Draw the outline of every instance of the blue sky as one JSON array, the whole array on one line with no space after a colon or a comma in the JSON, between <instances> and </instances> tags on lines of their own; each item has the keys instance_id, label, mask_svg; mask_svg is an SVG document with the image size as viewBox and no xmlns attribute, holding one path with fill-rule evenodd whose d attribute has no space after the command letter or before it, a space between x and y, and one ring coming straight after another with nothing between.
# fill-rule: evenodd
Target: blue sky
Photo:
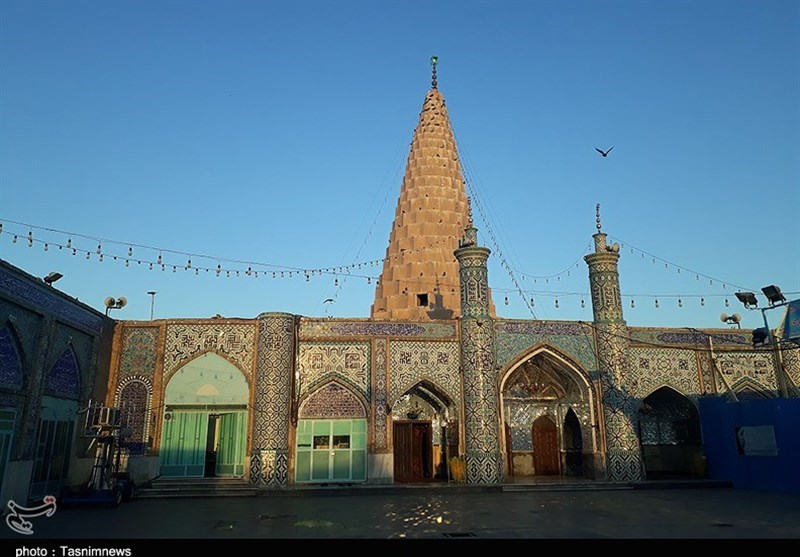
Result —
<instances>
[{"instance_id":1,"label":"blue sky","mask_svg":"<svg viewBox=\"0 0 800 557\"><path fill-rule=\"evenodd\" d=\"M410 141L431 79L429 58L439 56L438 83L447 103L471 197L480 241L491 249L489 279L501 318L592 320L585 256L595 231L595 204L601 205L603 231L621 245L620 271L625 318L630 326L723 328L720 313L741 313L743 328L762 325L762 312L743 310L733 292L777 283L790 300L800 297L800 3L793 1L375 1L104 1L1 1L0 14L0 258L38 277L56 269L64 275L55 287L102 311L104 298L126 296L129 305L112 313L117 319L149 319L154 290L154 318L255 317L261 312L284 311L307 316L368 317L381 260L385 253ZM594 151L615 147L606 159ZM306 279L300 270L323 270ZM780 309L767 315L777 325Z\"/></svg>"}]
</instances>

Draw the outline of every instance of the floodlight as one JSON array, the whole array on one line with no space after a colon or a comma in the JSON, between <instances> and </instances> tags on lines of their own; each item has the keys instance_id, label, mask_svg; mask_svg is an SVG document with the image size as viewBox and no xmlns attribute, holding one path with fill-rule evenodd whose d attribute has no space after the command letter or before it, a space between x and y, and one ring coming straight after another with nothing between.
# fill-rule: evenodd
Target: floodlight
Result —
<instances>
[{"instance_id":1,"label":"floodlight","mask_svg":"<svg viewBox=\"0 0 800 557\"><path fill-rule=\"evenodd\" d=\"M769 301L770 305L774 305L777 303L782 303L786 301L786 299L782 293L779 287L775 285L770 285L762 288L762 291Z\"/></svg>"},{"instance_id":2,"label":"floodlight","mask_svg":"<svg viewBox=\"0 0 800 557\"><path fill-rule=\"evenodd\" d=\"M62 278L63 276L61 273L57 272L52 272L43 278L43 280L46 284L51 285L55 282Z\"/></svg>"},{"instance_id":3,"label":"floodlight","mask_svg":"<svg viewBox=\"0 0 800 557\"><path fill-rule=\"evenodd\" d=\"M758 305L758 303L754 293L752 292L736 292L735 294L738 300L747 308L754 307Z\"/></svg>"}]
</instances>

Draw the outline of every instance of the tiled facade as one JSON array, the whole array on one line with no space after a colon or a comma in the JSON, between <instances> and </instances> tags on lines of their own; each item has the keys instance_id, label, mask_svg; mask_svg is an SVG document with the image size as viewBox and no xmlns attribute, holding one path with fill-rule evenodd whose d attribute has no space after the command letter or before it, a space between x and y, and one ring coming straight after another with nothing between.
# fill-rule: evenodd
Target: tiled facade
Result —
<instances>
[{"instance_id":1,"label":"tiled facade","mask_svg":"<svg viewBox=\"0 0 800 557\"><path fill-rule=\"evenodd\" d=\"M431 423L431 442L438 459L454 458L463 464L466 482L495 484L511 473L536 473L548 464L537 460L547 449L556 453L556 473L624 481L640 479L647 464L639 431L655 446L674 442L676 429L667 423L660 432L652 416L670 414L678 421L694 418L700 397L745 393L772 398L781 394L770 351L753 351L747 331L632 328L625 323L619 288L619 247L608 245L598 210L593 252L585 257L593 312L593 323L498 319L492 300L486 262L491 252L478 243L450 122L442 95L435 84L425 98L408 159L384 263L369 319L326 319L267 312L254 319L171 320L118 324L118 354L112 366L109 395L142 408L147 413L134 423L135 434L150 445L150 458L158 459L164 394L172 375L201 355L212 351L231 362L246 378L251 397L247 409L247 477L254 485L284 485L292 483L299 457L298 425L302 420L319 421L321 429L341 421L351 425L366 422L367 482L393 482L392 463L408 456L397 452L395 423ZM783 359L791 396L799 396L800 358L790 351ZM9 362L13 356L6 333L0 336L0 358ZM665 395L672 407L650 408ZM5 373L12 384L19 373L11 368ZM656 412L644 421L641 411Z\"/></svg>"},{"instance_id":2,"label":"tiled facade","mask_svg":"<svg viewBox=\"0 0 800 557\"><path fill-rule=\"evenodd\" d=\"M231 470L243 469L243 480L260 487L290 485L302 476L313 481L328 452L336 474L367 483L393 483L406 462L430 465L425 477L497 485L512 475L562 474L618 481L638 480L653 463L644 451L671 448L687 439L685 425L698 426L697 411L701 397L800 397L800 350L782 351L780 368L772 351L750 346L750 331L634 328L626 324L619 289L619 249L607 243L598 212L593 252L585 257L593 314L592 323L501 319L495 312L486 262L491 253L478 242L445 101L435 84L425 98L411 148L370 318L335 319L266 312L252 319L174 319L115 322L14 269L0 267L0 407L15 414L14 443L6 474L29 481L42 405L27 402L53 400L79 405L100 397L107 405L124 408L130 435L126 441L127 463L145 482L159 475L160 460L181 451L172 424L191 429L194 454L201 458L216 437L226 439L221 456L234 459ZM367 460L336 461L337 452L353 450ZM171 384L180 386L184 400L166 397ZM236 392L223 400L224 384ZM427 444L420 453L414 446L420 438Z\"/></svg>"}]
</instances>

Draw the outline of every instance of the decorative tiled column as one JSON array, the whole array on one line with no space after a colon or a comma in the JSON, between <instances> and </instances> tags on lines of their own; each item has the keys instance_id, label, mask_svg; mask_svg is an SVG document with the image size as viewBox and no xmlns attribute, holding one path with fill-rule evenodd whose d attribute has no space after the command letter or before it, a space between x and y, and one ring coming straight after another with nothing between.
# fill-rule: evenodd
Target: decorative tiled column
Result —
<instances>
[{"instance_id":1,"label":"decorative tiled column","mask_svg":"<svg viewBox=\"0 0 800 557\"><path fill-rule=\"evenodd\" d=\"M466 451L466 479L469 484L500 484L503 479L503 470L499 439L499 419L495 369L493 321L490 316L487 263L490 252L488 248L477 246L477 230L470 225L467 229L458 249L454 253L459 262L461 302L461 360L463 379L464 420Z\"/></svg>"},{"instance_id":2,"label":"decorative tiled column","mask_svg":"<svg viewBox=\"0 0 800 557\"><path fill-rule=\"evenodd\" d=\"M296 338L295 315L282 313L265 313L258 316L258 326L259 334L252 416L253 421L250 463L250 482L257 485L288 485L289 429L292 412L292 386L293 382Z\"/></svg>"},{"instance_id":3,"label":"decorative tiled column","mask_svg":"<svg viewBox=\"0 0 800 557\"><path fill-rule=\"evenodd\" d=\"M787 386L787 391L788 397L793 398L800 397L800 351L789 344L789 348L785 348L781 350L779 355L782 359L782 368L785 375Z\"/></svg>"},{"instance_id":4,"label":"decorative tiled column","mask_svg":"<svg viewBox=\"0 0 800 557\"><path fill-rule=\"evenodd\" d=\"M629 369L626 356L629 345L627 326L623 318L618 269L619 248L617 244L607 246L606 235L601 232L599 205L597 205L596 227L598 232L594 235L595 253L584 256L589 268L589 277L592 300L599 375L601 382L606 445L606 474L611 481L623 481L640 480L643 476L641 453L636 430L636 401L626 389Z\"/></svg>"}]
</instances>

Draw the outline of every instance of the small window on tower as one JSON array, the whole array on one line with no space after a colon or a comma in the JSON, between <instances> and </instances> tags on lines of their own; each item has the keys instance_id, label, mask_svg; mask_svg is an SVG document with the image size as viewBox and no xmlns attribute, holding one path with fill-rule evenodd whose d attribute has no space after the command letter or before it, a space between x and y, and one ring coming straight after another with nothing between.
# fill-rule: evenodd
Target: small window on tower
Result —
<instances>
[{"instance_id":1,"label":"small window on tower","mask_svg":"<svg viewBox=\"0 0 800 557\"><path fill-rule=\"evenodd\" d=\"M417 294L417 298L418 306L428 306L428 294L426 293L419 293L421 294Z\"/></svg>"}]
</instances>

